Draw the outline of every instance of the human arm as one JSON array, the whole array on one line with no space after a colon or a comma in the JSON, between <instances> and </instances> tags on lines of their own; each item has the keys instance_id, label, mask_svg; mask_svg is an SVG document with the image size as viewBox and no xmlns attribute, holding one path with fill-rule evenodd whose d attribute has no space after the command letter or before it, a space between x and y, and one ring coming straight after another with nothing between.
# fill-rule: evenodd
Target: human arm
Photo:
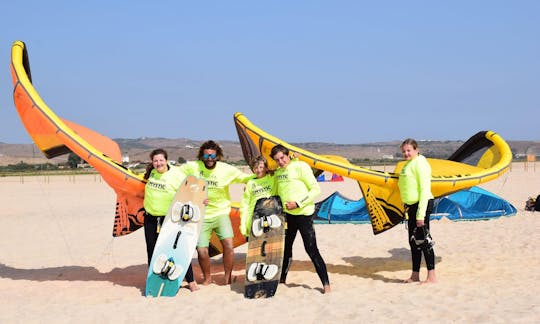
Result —
<instances>
[{"instance_id":1,"label":"human arm","mask_svg":"<svg viewBox=\"0 0 540 324\"><path fill-rule=\"evenodd\" d=\"M234 173L234 178L232 182L233 183L241 183L245 184L250 180L255 178L257 177L253 174L250 174L246 173L235 167L232 167L236 170Z\"/></svg>"},{"instance_id":2,"label":"human arm","mask_svg":"<svg viewBox=\"0 0 540 324\"><path fill-rule=\"evenodd\" d=\"M252 199L250 190L246 187L243 193L242 198L240 202L240 224L239 228L241 233L244 237L249 237L249 229L252 219L252 214L253 216L252 209L250 212L251 201Z\"/></svg>"},{"instance_id":3,"label":"human arm","mask_svg":"<svg viewBox=\"0 0 540 324\"><path fill-rule=\"evenodd\" d=\"M417 222L417 226L423 226L428 204L429 199L433 198L431 191L431 168L429 164L426 159L422 156L418 162L415 166L415 175L418 188L418 207L416 217Z\"/></svg>"}]
</instances>

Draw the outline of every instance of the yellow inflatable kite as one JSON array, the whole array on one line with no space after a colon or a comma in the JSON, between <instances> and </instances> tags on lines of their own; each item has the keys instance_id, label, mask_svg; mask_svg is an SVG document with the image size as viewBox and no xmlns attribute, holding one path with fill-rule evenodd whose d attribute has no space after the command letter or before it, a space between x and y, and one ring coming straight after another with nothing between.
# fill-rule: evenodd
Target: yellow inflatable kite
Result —
<instances>
[{"instance_id":1,"label":"yellow inflatable kite","mask_svg":"<svg viewBox=\"0 0 540 324\"><path fill-rule=\"evenodd\" d=\"M33 87L27 51L24 42L17 41L12 45L11 62L10 66L14 88L13 96L16 108L27 131L38 148L49 158L73 152L95 168L116 193L117 197L113 236L127 235L143 225L143 203L145 182L142 176L124 167L121 163L121 152L116 142L85 127L58 117L45 103ZM255 126L242 113L235 113L234 120L242 147L245 160L250 162L256 155L263 155L269 160L271 168L276 167L269 155L271 148L280 142L294 152L300 153L299 158L310 164L314 169L328 171L357 180L365 199L371 219L374 234L383 232L401 221L403 217L403 209L397 186L398 175L403 163L398 163L393 173L381 172L353 165L340 156L318 155L294 146L268 134ZM432 190L435 196L443 196L496 178L508 170L512 155L509 146L499 135L490 131L483 131L473 136L447 160L428 159L432 167ZM246 242L241 235L238 230L239 217L238 208L231 208L231 218L235 232L234 247ZM221 247L213 236L215 248L214 254L221 253Z\"/></svg>"},{"instance_id":2,"label":"yellow inflatable kite","mask_svg":"<svg viewBox=\"0 0 540 324\"><path fill-rule=\"evenodd\" d=\"M327 171L357 180L365 200L370 216L374 234L380 233L394 226L404 218L404 210L397 185L399 173L405 162L399 162L393 172L382 172L354 165L342 157L319 155L302 149L285 142L265 132L253 124L241 113L235 113L234 120L242 148L245 160L250 161L259 154L267 158L270 168L277 168L270 156L270 151L274 145L281 144L287 147L290 151L299 153L299 159L305 161L314 169ZM481 131L472 137L463 145L447 160L437 159L428 159L432 169L432 192L436 198L495 179L508 170L512 157L510 147L499 135L491 131Z\"/></svg>"}]
</instances>

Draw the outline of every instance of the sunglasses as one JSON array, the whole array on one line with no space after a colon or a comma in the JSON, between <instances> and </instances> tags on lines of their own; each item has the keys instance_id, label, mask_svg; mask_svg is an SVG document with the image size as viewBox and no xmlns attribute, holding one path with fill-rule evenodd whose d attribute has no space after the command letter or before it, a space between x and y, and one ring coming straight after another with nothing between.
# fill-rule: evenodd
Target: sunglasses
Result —
<instances>
[{"instance_id":1,"label":"sunglasses","mask_svg":"<svg viewBox=\"0 0 540 324\"><path fill-rule=\"evenodd\" d=\"M216 159L217 155L218 154L212 153L214 154L205 154L207 153L203 154L203 158L206 159Z\"/></svg>"}]
</instances>

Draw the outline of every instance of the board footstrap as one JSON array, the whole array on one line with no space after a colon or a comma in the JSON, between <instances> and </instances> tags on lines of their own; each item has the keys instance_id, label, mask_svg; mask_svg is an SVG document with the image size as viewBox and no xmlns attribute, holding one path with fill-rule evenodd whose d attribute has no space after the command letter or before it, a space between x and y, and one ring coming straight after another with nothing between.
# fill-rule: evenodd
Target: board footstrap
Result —
<instances>
[{"instance_id":1,"label":"board footstrap","mask_svg":"<svg viewBox=\"0 0 540 324\"><path fill-rule=\"evenodd\" d=\"M154 263L152 269L154 273L164 278L168 278L168 279L173 281L179 278L183 271L183 268L174 262L173 258L169 258L164 254L160 254Z\"/></svg>"},{"instance_id":2,"label":"board footstrap","mask_svg":"<svg viewBox=\"0 0 540 324\"><path fill-rule=\"evenodd\" d=\"M257 237L261 236L262 234L267 232L272 228L279 228L282 224L281 220L280 219L277 215L273 214L271 215L265 215L257 219L254 219L252 225L252 231L254 236Z\"/></svg>"},{"instance_id":3,"label":"board footstrap","mask_svg":"<svg viewBox=\"0 0 540 324\"><path fill-rule=\"evenodd\" d=\"M190 201L187 203L175 202L173 208L172 207L171 219L173 222L177 222L181 221L186 222L188 221L197 222L200 220L201 215L198 207L194 205Z\"/></svg>"},{"instance_id":4,"label":"board footstrap","mask_svg":"<svg viewBox=\"0 0 540 324\"><path fill-rule=\"evenodd\" d=\"M252 282L258 280L271 280L277 275L279 268L276 264L272 264L269 265L265 263L252 263L247 271L247 280Z\"/></svg>"}]
</instances>

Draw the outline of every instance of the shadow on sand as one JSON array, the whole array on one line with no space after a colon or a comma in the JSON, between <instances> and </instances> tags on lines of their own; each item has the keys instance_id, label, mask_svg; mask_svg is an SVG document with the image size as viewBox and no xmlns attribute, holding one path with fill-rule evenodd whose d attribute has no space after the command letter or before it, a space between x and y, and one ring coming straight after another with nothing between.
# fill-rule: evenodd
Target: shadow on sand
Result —
<instances>
[{"instance_id":1,"label":"shadow on sand","mask_svg":"<svg viewBox=\"0 0 540 324\"><path fill-rule=\"evenodd\" d=\"M390 283L401 283L403 279L388 278L378 273L381 272L393 272L407 270L411 270L410 250L406 248L396 248L388 251L391 256L385 257L376 257L374 258L358 256L343 257L343 259L348 265L338 264L327 264L327 271L330 273L350 275L368 279L377 280ZM305 271L316 272L311 261L295 261L293 257L293 262L290 271ZM436 263L438 263L443 259L440 257L436 257Z\"/></svg>"},{"instance_id":2,"label":"shadow on sand","mask_svg":"<svg viewBox=\"0 0 540 324\"><path fill-rule=\"evenodd\" d=\"M342 274L380 281L390 283L402 283L402 278L397 279L383 276L380 272L393 272L407 270L411 270L410 250L406 248L396 248L388 251L389 257L374 257L374 258L358 256L342 257L348 265L338 264L327 264L327 271L331 274ZM233 273L233 282L230 290L240 294L244 294L244 287L245 275L234 275L240 271L245 270L245 253L236 253ZM213 258L211 271L214 282L219 285L224 285L222 262L221 258ZM310 260L294 260L294 256L290 272L299 271L309 271L315 273L314 266ZM306 289L315 289L322 292L322 288L318 287L311 287L305 284L293 283L287 283L286 286L291 287L302 287ZM436 257L436 264L442 261L442 257ZM196 267L194 263L194 272Z\"/></svg>"},{"instance_id":3,"label":"shadow on sand","mask_svg":"<svg viewBox=\"0 0 540 324\"><path fill-rule=\"evenodd\" d=\"M93 267L83 266L68 266L34 269L27 269L11 267L0 263L0 277L14 280L49 281L107 281L116 285L139 288L143 296L145 292L145 283L148 269L146 264L134 265L123 268L115 268L108 272L102 273ZM388 278L378 272L392 272L410 269L410 251L405 248L389 250L390 256L373 258L357 256L346 257L342 258L349 265L337 264L327 264L328 273L343 274L392 283L399 283L402 279ZM236 253L233 273L233 281L230 287L232 291L240 294L244 293L245 274L234 275L240 271L245 272L245 253ZM213 258L211 262L211 273L214 284L224 285L222 258ZM293 260L290 271L309 271L315 273L314 266L310 260ZM198 282L202 280L198 263L192 262L196 278ZM303 284L287 283L288 287L303 287L307 289L316 289ZM436 263L441 262L442 257L436 257Z\"/></svg>"},{"instance_id":4,"label":"shadow on sand","mask_svg":"<svg viewBox=\"0 0 540 324\"><path fill-rule=\"evenodd\" d=\"M27 280L44 282L45 281L107 281L116 285L139 288L144 292L147 269L147 264L129 266L124 268L115 268L108 272L104 273L99 272L96 268L85 266L67 266L46 268L34 269L26 269L11 267L4 264L0 263L0 277L15 280Z\"/></svg>"}]
</instances>

